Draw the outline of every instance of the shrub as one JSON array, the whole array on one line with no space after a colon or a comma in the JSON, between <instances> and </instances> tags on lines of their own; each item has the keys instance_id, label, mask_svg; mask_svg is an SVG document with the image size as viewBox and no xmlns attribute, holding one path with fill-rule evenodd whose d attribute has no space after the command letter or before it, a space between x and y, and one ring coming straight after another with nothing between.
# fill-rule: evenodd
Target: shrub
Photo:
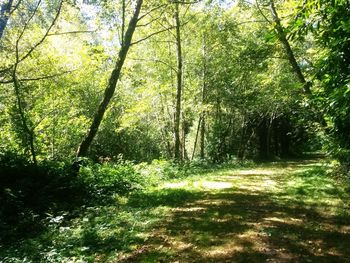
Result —
<instances>
[{"instance_id":1,"label":"shrub","mask_svg":"<svg viewBox=\"0 0 350 263\"><path fill-rule=\"evenodd\" d=\"M142 188L146 183L145 177L138 171L133 163L126 161L120 161L117 163L91 164L81 168L79 176L95 199L103 197L106 198L110 197L114 194L126 195L131 192L138 189Z\"/></svg>"},{"instance_id":2,"label":"shrub","mask_svg":"<svg viewBox=\"0 0 350 263\"><path fill-rule=\"evenodd\" d=\"M0 221L2 221L0 228L0 241L10 237L17 238L15 232L24 237L40 230L40 220L55 212L70 209L75 205L80 205L83 199L85 189L79 180L71 175L70 165L58 162L41 162L37 165L32 164L25 158L12 153L2 153L0 156Z\"/></svg>"}]
</instances>

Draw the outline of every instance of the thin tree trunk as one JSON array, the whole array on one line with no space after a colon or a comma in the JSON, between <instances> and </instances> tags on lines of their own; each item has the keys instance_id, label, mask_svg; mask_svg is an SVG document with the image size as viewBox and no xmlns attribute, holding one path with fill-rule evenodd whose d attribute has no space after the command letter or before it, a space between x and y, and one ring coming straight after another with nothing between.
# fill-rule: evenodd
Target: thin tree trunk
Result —
<instances>
[{"instance_id":1,"label":"thin tree trunk","mask_svg":"<svg viewBox=\"0 0 350 263\"><path fill-rule=\"evenodd\" d=\"M7 25L7 24L9 17L13 0L8 0L10 1L5 2L1 5L0 16L0 40L2 37L4 32Z\"/></svg>"},{"instance_id":2,"label":"thin tree trunk","mask_svg":"<svg viewBox=\"0 0 350 263\"><path fill-rule=\"evenodd\" d=\"M163 98L162 94L160 93L159 93L161 108L161 116L163 117L160 117L163 124L161 129L161 133L166 146L167 153L169 158L172 158L173 153L171 148L171 144L169 140L168 139L168 135L167 137L169 130L166 128L170 126L167 125L167 118L164 116L166 115L164 107ZM170 127L172 126L171 124ZM171 118L171 115L170 116Z\"/></svg>"},{"instance_id":3,"label":"thin tree trunk","mask_svg":"<svg viewBox=\"0 0 350 263\"><path fill-rule=\"evenodd\" d=\"M15 46L15 57L16 59L13 65L12 74L12 80L14 87L19 116L20 116L21 125L24 131L25 135L25 140L24 144L28 147L31 155L32 161L36 166L37 162L37 157L35 149L35 132L34 134L35 127L29 124L30 120L26 115L23 100L21 97L20 86L20 82L17 77L17 72L19 63L23 61L30 56L35 49L44 42L50 31L53 27L57 21L62 9L63 1L60 0L56 15L55 16L45 33L38 42L32 45L32 46L24 55L20 56L20 49L19 44L26 30L29 23L37 12L41 1L39 1L36 5L34 10L29 18L25 23L22 30L19 35L16 41ZM10 14L13 1L9 0L7 4L3 4L1 7L0 28L0 39L2 35L5 28ZM12 11L18 7L20 1L18 1L17 4Z\"/></svg>"},{"instance_id":4,"label":"thin tree trunk","mask_svg":"<svg viewBox=\"0 0 350 263\"><path fill-rule=\"evenodd\" d=\"M287 39L286 34L282 25L274 4L274 0L270 0L270 8L272 16L274 22L274 26L277 33L278 38L282 44L285 50L286 54L295 74L303 86L304 92L309 95L311 95L310 84L310 83L306 81L304 74L303 74L299 65L296 60L294 53Z\"/></svg>"},{"instance_id":5,"label":"thin tree trunk","mask_svg":"<svg viewBox=\"0 0 350 263\"><path fill-rule=\"evenodd\" d=\"M121 46L125 45L124 44L125 27L125 21L126 5L125 0L122 0L122 18L121 33Z\"/></svg>"},{"instance_id":6,"label":"thin tree trunk","mask_svg":"<svg viewBox=\"0 0 350 263\"><path fill-rule=\"evenodd\" d=\"M179 3L176 2L175 6L176 40L177 62L177 86L176 101L175 118L174 122L175 144L175 151L174 156L176 160L180 160L180 162L182 158L181 154L180 129L181 105L182 95L182 81L183 65L182 56L181 35L180 28L179 7Z\"/></svg>"},{"instance_id":7,"label":"thin tree trunk","mask_svg":"<svg viewBox=\"0 0 350 263\"><path fill-rule=\"evenodd\" d=\"M184 160L188 160L188 156L186 148L186 135L187 135L185 130L186 128L184 127L184 123L181 125L183 125L182 130L182 145L181 149L182 159Z\"/></svg>"},{"instance_id":8,"label":"thin tree trunk","mask_svg":"<svg viewBox=\"0 0 350 263\"><path fill-rule=\"evenodd\" d=\"M267 119L264 115L258 127L257 128L258 132L259 144L259 159L264 161L268 159L269 157L269 151L268 132L268 126Z\"/></svg>"},{"instance_id":9,"label":"thin tree trunk","mask_svg":"<svg viewBox=\"0 0 350 263\"><path fill-rule=\"evenodd\" d=\"M205 105L206 101L207 83L207 63L206 58L207 60L206 44L206 40L204 35L203 37L203 50L202 54L203 62L203 74L202 79L203 77L202 96L202 105ZM205 134L206 116L205 111L206 110L202 109L201 118L201 124L200 143L200 158L203 159L205 158Z\"/></svg>"},{"instance_id":10,"label":"thin tree trunk","mask_svg":"<svg viewBox=\"0 0 350 263\"><path fill-rule=\"evenodd\" d=\"M280 119L280 127L279 132L280 140L280 144L281 150L280 148L281 156L285 158L290 156L290 148L289 150L290 144L290 136L288 135L290 130L289 122L288 121L288 117L284 116L283 115Z\"/></svg>"},{"instance_id":11,"label":"thin tree trunk","mask_svg":"<svg viewBox=\"0 0 350 263\"><path fill-rule=\"evenodd\" d=\"M243 119L241 129L241 138L239 143L239 147L237 153L237 155L238 159L242 160L244 157L244 155L246 147L246 134L248 129L247 126L245 118L245 115L243 115Z\"/></svg>"},{"instance_id":12,"label":"thin tree trunk","mask_svg":"<svg viewBox=\"0 0 350 263\"><path fill-rule=\"evenodd\" d=\"M87 155L90 146L98 130L104 115L111 100L115 92L116 86L120 76L121 71L129 49L131 45L132 37L135 30L140 12L142 6L143 0L138 0L136 6L133 16L130 21L126 32L123 38L123 45L122 45L118 55L117 61L109 79L108 85L105 90L104 97L102 101L99 106L89 130L86 136L80 145L77 152L77 157L82 157Z\"/></svg>"},{"instance_id":13,"label":"thin tree trunk","mask_svg":"<svg viewBox=\"0 0 350 263\"><path fill-rule=\"evenodd\" d=\"M35 137L33 129L29 127L27 119L25 115L25 111L24 110L20 92L20 84L18 80L16 74L17 66L16 64L13 73L13 81L15 92L16 99L18 110L19 115L21 122L21 124L25 134L25 143L27 148L29 145L29 149L31 156L33 164L36 165L37 163L36 153L34 143L34 139Z\"/></svg>"},{"instance_id":14,"label":"thin tree trunk","mask_svg":"<svg viewBox=\"0 0 350 263\"><path fill-rule=\"evenodd\" d=\"M182 111L182 118L181 129L182 127L181 132L181 155L183 160L187 160L188 158L187 159L186 146L186 130L185 132L186 126L185 128L186 124L185 117L184 118L184 114Z\"/></svg>"},{"instance_id":15,"label":"thin tree trunk","mask_svg":"<svg viewBox=\"0 0 350 263\"><path fill-rule=\"evenodd\" d=\"M194 145L192 154L191 159L192 161L194 158L194 157L197 145L199 134L200 128L201 126L202 116L200 116L198 122L198 124L196 134Z\"/></svg>"},{"instance_id":16,"label":"thin tree trunk","mask_svg":"<svg viewBox=\"0 0 350 263\"><path fill-rule=\"evenodd\" d=\"M203 113L202 118L201 126L200 143L200 157L201 159L205 159L205 124L206 126L205 117L205 113Z\"/></svg>"},{"instance_id":17,"label":"thin tree trunk","mask_svg":"<svg viewBox=\"0 0 350 263\"><path fill-rule=\"evenodd\" d=\"M272 153L271 155L271 151L272 135L272 126L274 119L274 115L273 115L268 119L267 130L267 150L268 156L269 158L274 157Z\"/></svg>"}]
</instances>

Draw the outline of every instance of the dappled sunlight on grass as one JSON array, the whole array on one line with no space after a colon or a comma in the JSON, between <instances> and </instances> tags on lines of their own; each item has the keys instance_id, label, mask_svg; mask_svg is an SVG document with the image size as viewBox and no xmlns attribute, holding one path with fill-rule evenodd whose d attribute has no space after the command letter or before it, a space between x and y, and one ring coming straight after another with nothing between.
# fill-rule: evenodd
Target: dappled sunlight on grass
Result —
<instances>
[{"instance_id":1,"label":"dappled sunlight on grass","mask_svg":"<svg viewBox=\"0 0 350 263\"><path fill-rule=\"evenodd\" d=\"M87 262L210 262L350 262L350 196L341 185L328 176L323 166L318 166L316 162L308 163L284 163L264 164L253 169L227 169L166 182L160 185L133 192L128 196L114 195L113 203L107 206L85 207L82 215L71 220L70 224L60 223L53 223L52 232L41 237L41 242L47 242L51 250L41 252L42 245L34 242L28 245L27 251L38 251L53 262L70 262L77 255L83 255Z\"/></svg>"},{"instance_id":2,"label":"dappled sunlight on grass","mask_svg":"<svg viewBox=\"0 0 350 263\"><path fill-rule=\"evenodd\" d=\"M172 182L166 183L164 184L164 188L182 188L186 186L188 186L188 182L183 181L181 182Z\"/></svg>"},{"instance_id":3,"label":"dappled sunlight on grass","mask_svg":"<svg viewBox=\"0 0 350 263\"><path fill-rule=\"evenodd\" d=\"M195 181L190 183L186 181L182 181L178 182L165 183L163 187L161 188L181 188L185 189L192 188L201 189L199 188L206 189L213 189L211 190L219 189L223 189L232 188L232 183L228 182L208 181Z\"/></svg>"},{"instance_id":4,"label":"dappled sunlight on grass","mask_svg":"<svg viewBox=\"0 0 350 263\"><path fill-rule=\"evenodd\" d=\"M172 208L160 227L147 242L149 246L148 251L133 258L131 262L287 262L350 262L350 217L346 210L349 203L348 194L331 179L325 176L323 169L313 163L307 169L304 162L301 168L295 164L286 164L284 169L280 168L278 164L270 169L266 167L221 173L216 177L211 174L200 179L190 179L177 184L177 190L188 196L183 201L181 206Z\"/></svg>"},{"instance_id":5,"label":"dappled sunlight on grass","mask_svg":"<svg viewBox=\"0 0 350 263\"><path fill-rule=\"evenodd\" d=\"M232 183L228 182L220 182L208 181L205 181L201 182L195 182L194 185L196 187L200 187L206 189L223 189L232 188Z\"/></svg>"},{"instance_id":6,"label":"dappled sunlight on grass","mask_svg":"<svg viewBox=\"0 0 350 263\"><path fill-rule=\"evenodd\" d=\"M250 176L250 175L254 176L259 175L270 175L278 173L278 171L277 170L267 169L252 169L248 170L245 170L237 171L236 174L241 175Z\"/></svg>"}]
</instances>

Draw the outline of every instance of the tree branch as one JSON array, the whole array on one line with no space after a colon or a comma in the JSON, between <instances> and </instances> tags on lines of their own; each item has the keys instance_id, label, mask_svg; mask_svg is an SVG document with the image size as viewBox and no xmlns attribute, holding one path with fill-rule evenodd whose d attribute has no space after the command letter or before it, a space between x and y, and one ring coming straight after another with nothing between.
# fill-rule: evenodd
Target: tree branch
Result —
<instances>
[{"instance_id":1,"label":"tree branch","mask_svg":"<svg viewBox=\"0 0 350 263\"><path fill-rule=\"evenodd\" d=\"M41 76L32 78L28 78L16 79L20 82L26 82L33 81L44 80L53 78L57 77L74 72L77 69L73 69L75 70L66 71L58 73L51 75L45 76ZM10 80L0 80L1 85L2 84L7 84L12 83L15 81L12 79Z\"/></svg>"},{"instance_id":2,"label":"tree branch","mask_svg":"<svg viewBox=\"0 0 350 263\"><path fill-rule=\"evenodd\" d=\"M180 4L195 4L200 2L203 0L191 1L177 1L171 0L171 3Z\"/></svg>"},{"instance_id":3,"label":"tree branch","mask_svg":"<svg viewBox=\"0 0 350 263\"><path fill-rule=\"evenodd\" d=\"M24 25L24 26L21 32L16 41L16 49L18 49L18 47L19 43L25 32L30 22L34 17L37 12L42 0L39 0L32 13L29 18Z\"/></svg>"},{"instance_id":4,"label":"tree branch","mask_svg":"<svg viewBox=\"0 0 350 263\"><path fill-rule=\"evenodd\" d=\"M144 38L138 40L131 43L130 45L134 45L146 40L155 35L162 33L166 31L170 31L172 29L176 27L174 26L172 26L172 27L164 29L161 30L153 33L149 35Z\"/></svg>"},{"instance_id":5,"label":"tree branch","mask_svg":"<svg viewBox=\"0 0 350 263\"><path fill-rule=\"evenodd\" d=\"M90 33L94 33L98 30L76 30L78 31L73 31L61 32L49 33L47 36L65 35L68 34L79 34Z\"/></svg>"},{"instance_id":6,"label":"tree branch","mask_svg":"<svg viewBox=\"0 0 350 263\"><path fill-rule=\"evenodd\" d=\"M130 60L139 61L151 62L160 63L164 65L165 65L170 68L176 72L177 72L177 69L170 64L164 61L157 59L149 59L133 58L129 58Z\"/></svg>"},{"instance_id":7,"label":"tree branch","mask_svg":"<svg viewBox=\"0 0 350 263\"><path fill-rule=\"evenodd\" d=\"M142 20L142 19L150 14L155 11L163 7L169 5L167 4L164 4L160 5L150 10L149 11L142 15L138 18L138 21Z\"/></svg>"},{"instance_id":8,"label":"tree branch","mask_svg":"<svg viewBox=\"0 0 350 263\"><path fill-rule=\"evenodd\" d=\"M9 14L12 15L18 8L22 1L23 0L19 0L16 4L16 6L15 4Z\"/></svg>"},{"instance_id":9,"label":"tree branch","mask_svg":"<svg viewBox=\"0 0 350 263\"><path fill-rule=\"evenodd\" d=\"M159 19L161 18L159 17L155 17L157 18L153 18L148 22L144 24L137 25L137 27L144 27L148 26L153 23L153 22L158 20Z\"/></svg>"},{"instance_id":10,"label":"tree branch","mask_svg":"<svg viewBox=\"0 0 350 263\"><path fill-rule=\"evenodd\" d=\"M272 24L272 21L269 20L266 15L265 15L261 9L261 8L259 4L259 0L256 0L256 7L258 8L259 12L268 23Z\"/></svg>"},{"instance_id":11,"label":"tree branch","mask_svg":"<svg viewBox=\"0 0 350 263\"><path fill-rule=\"evenodd\" d=\"M18 60L18 64L19 63L24 60L31 55L31 54L37 47L41 45L49 34L51 30L55 24L58 19L59 16L61 12L62 7L64 0L61 0L59 5L58 8L57 12L52 22L44 35L36 44L32 46L26 54Z\"/></svg>"}]
</instances>

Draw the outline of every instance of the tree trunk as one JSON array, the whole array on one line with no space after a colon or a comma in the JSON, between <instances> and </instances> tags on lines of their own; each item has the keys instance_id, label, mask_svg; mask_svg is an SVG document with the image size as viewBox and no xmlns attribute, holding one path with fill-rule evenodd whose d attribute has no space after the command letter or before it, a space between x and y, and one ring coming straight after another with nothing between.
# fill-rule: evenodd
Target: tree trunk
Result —
<instances>
[{"instance_id":1,"label":"tree trunk","mask_svg":"<svg viewBox=\"0 0 350 263\"><path fill-rule=\"evenodd\" d=\"M13 73L13 81L15 92L16 99L18 110L19 116L21 121L21 125L25 134L24 133L25 138L24 141L25 147L29 147L29 149L31 156L32 161L35 166L37 163L36 153L34 143L34 139L35 137L34 133L34 129L32 128L28 125L28 121L26 117L25 111L23 107L23 103L21 98L20 89L20 84L16 75L17 65L16 63Z\"/></svg>"},{"instance_id":2,"label":"tree trunk","mask_svg":"<svg viewBox=\"0 0 350 263\"><path fill-rule=\"evenodd\" d=\"M258 127L259 146L259 159L262 160L268 160L269 158L269 141L268 136L269 134L268 129L268 125L269 127L266 117L263 117L259 126Z\"/></svg>"},{"instance_id":3,"label":"tree trunk","mask_svg":"<svg viewBox=\"0 0 350 263\"><path fill-rule=\"evenodd\" d=\"M134 13L130 21L126 32L123 38L123 42L120 50L118 56L117 61L109 79L108 85L105 90L104 97L98 108L97 112L96 112L89 130L86 136L80 145L77 152L77 157L81 157L86 156L89 148L98 130L104 115L111 100L114 94L118 80L119 80L120 74L122 68L131 44L133 34L137 25L138 19L140 12L142 6L143 0L138 0L136 6Z\"/></svg>"},{"instance_id":4,"label":"tree trunk","mask_svg":"<svg viewBox=\"0 0 350 263\"><path fill-rule=\"evenodd\" d=\"M180 26L179 9L179 3L176 2L175 7L176 39L177 61L177 86L176 101L175 118L174 123L175 143L174 156L176 160L182 160L181 152L180 131L181 104L182 96L182 73L183 69L181 38Z\"/></svg>"},{"instance_id":5,"label":"tree trunk","mask_svg":"<svg viewBox=\"0 0 350 263\"><path fill-rule=\"evenodd\" d=\"M200 129L201 125L202 118L200 115L198 122L198 124L196 132L195 140L192 154L191 159L192 161L194 158L194 157L197 145L199 134Z\"/></svg>"},{"instance_id":6,"label":"tree trunk","mask_svg":"<svg viewBox=\"0 0 350 263\"><path fill-rule=\"evenodd\" d=\"M274 0L270 0L270 5L271 13L273 18L275 30L276 30L278 38L282 44L285 50L286 54L295 74L303 86L303 89L306 94L311 95L310 84L310 83L305 80L304 74L303 74L299 65L296 60L294 53L287 39L286 34L282 25L274 4Z\"/></svg>"},{"instance_id":7,"label":"tree trunk","mask_svg":"<svg viewBox=\"0 0 350 263\"><path fill-rule=\"evenodd\" d=\"M277 35L285 50L289 61L292 67L295 74L300 82L303 86L303 90L306 95L311 96L312 94L311 88L312 84L311 82L306 81L305 77L299 65L296 60L295 56L291 47L287 39L286 34L278 16L273 0L270 0L270 7L272 15L275 25L275 29L277 33ZM323 127L327 127L327 123L324 117L321 112L321 114L317 116L318 121ZM317 112L320 109L316 109Z\"/></svg>"},{"instance_id":8,"label":"tree trunk","mask_svg":"<svg viewBox=\"0 0 350 263\"><path fill-rule=\"evenodd\" d=\"M162 93L159 93L160 100L160 104L161 108L160 109L161 113L161 117L160 117L162 125L161 131L162 137L163 135L163 140L165 144L166 150L168 157L168 158L172 158L173 154L171 143L168 138L169 130L169 126L172 127L171 123L170 125L168 124L169 120L166 117L165 109L163 109L167 106L164 106L163 98ZM171 114L169 114L170 116L171 118ZM172 134L172 129L171 132Z\"/></svg>"},{"instance_id":9,"label":"tree trunk","mask_svg":"<svg viewBox=\"0 0 350 263\"><path fill-rule=\"evenodd\" d=\"M290 137L288 134L290 129L289 125L288 120L285 116L282 116L280 119L280 148L281 157L285 158L290 156Z\"/></svg>"},{"instance_id":10,"label":"tree trunk","mask_svg":"<svg viewBox=\"0 0 350 263\"><path fill-rule=\"evenodd\" d=\"M181 128L181 154L182 160L186 160L187 159L186 154L187 156L186 149L186 122L185 117L183 111L182 113L182 122L180 126Z\"/></svg>"},{"instance_id":11,"label":"tree trunk","mask_svg":"<svg viewBox=\"0 0 350 263\"><path fill-rule=\"evenodd\" d=\"M243 119L241 129L241 136L239 144L239 149L238 147L237 155L238 159L243 160L246 148L246 144L247 144L246 140L246 136L248 128L248 124L246 123L245 116L243 116Z\"/></svg>"},{"instance_id":12,"label":"tree trunk","mask_svg":"<svg viewBox=\"0 0 350 263\"><path fill-rule=\"evenodd\" d=\"M206 58L207 60L206 43L206 39L204 35L203 40L203 52L202 56L203 60L203 78L202 97L202 105L205 105L206 101L207 83L207 63ZM205 134L206 116L205 111L206 110L202 109L201 118L202 119L201 124L200 143L200 158L203 159L205 158Z\"/></svg>"},{"instance_id":13,"label":"tree trunk","mask_svg":"<svg viewBox=\"0 0 350 263\"><path fill-rule=\"evenodd\" d=\"M1 4L0 17L0 40L2 37L4 32L7 25L7 24L11 10L11 5L12 7L13 0L8 0L10 1L4 2L5 3Z\"/></svg>"},{"instance_id":14,"label":"tree trunk","mask_svg":"<svg viewBox=\"0 0 350 263\"><path fill-rule=\"evenodd\" d=\"M203 159L205 158L205 123L206 125L205 118L205 114L203 111L202 116L201 126L200 141L200 158Z\"/></svg>"}]
</instances>

